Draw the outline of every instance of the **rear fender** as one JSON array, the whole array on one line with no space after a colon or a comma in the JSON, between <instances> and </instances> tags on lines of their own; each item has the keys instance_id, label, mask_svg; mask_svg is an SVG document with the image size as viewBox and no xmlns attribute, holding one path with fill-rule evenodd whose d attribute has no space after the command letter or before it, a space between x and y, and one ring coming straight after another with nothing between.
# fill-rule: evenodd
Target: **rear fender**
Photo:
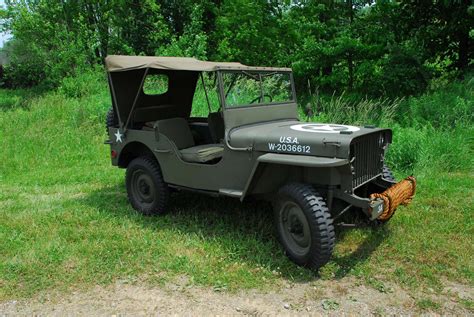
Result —
<instances>
[{"instance_id":1,"label":"rear fender","mask_svg":"<svg viewBox=\"0 0 474 317\"><path fill-rule=\"evenodd\" d=\"M122 149L117 159L117 165L122 168L126 168L130 162L134 159L138 157L143 156L155 157L152 151L148 146L143 143L137 141L133 141L125 145Z\"/></svg>"}]
</instances>

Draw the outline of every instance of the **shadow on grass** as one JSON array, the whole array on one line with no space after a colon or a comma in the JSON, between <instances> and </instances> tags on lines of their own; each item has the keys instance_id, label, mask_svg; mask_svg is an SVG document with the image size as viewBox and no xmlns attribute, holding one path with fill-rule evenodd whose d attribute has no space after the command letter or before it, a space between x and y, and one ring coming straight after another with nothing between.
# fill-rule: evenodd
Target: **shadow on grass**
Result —
<instances>
[{"instance_id":1,"label":"shadow on grass","mask_svg":"<svg viewBox=\"0 0 474 317\"><path fill-rule=\"evenodd\" d=\"M215 198L188 192L178 192L171 195L168 213L161 216L147 217L139 215L131 208L127 200L123 183L112 186L103 187L80 199L79 203L89 205L100 212L118 217L124 217L144 227L154 230L171 230L185 235L194 234L207 242L219 244L219 249L224 250L226 259L230 263L240 261L254 264L255 268L263 267L280 272L283 278L302 283L311 281L320 278L319 274L299 267L288 260L281 249L274 234L272 211L270 204L260 201L250 201L242 203L235 199L223 197ZM367 260L387 235L378 229L374 234L369 234L368 238L353 252L334 256L331 262L336 263L337 271L333 276L338 279L346 276L357 263ZM337 230L336 242L347 234L348 230Z\"/></svg>"},{"instance_id":2,"label":"shadow on grass","mask_svg":"<svg viewBox=\"0 0 474 317\"><path fill-rule=\"evenodd\" d=\"M336 263L336 269L333 273L335 278L342 278L349 274L358 266L360 266L367 262L374 251L378 249L383 241L389 236L389 230L385 227L374 228L374 227L367 226L357 229L363 231L365 237L362 243L358 244L355 250L351 252L345 252L342 254L333 255L332 262ZM336 243L346 243L345 239L350 233L350 231L355 229L344 228L336 231ZM350 240L350 236L349 238L346 240ZM346 242L349 244L352 242Z\"/></svg>"}]
</instances>

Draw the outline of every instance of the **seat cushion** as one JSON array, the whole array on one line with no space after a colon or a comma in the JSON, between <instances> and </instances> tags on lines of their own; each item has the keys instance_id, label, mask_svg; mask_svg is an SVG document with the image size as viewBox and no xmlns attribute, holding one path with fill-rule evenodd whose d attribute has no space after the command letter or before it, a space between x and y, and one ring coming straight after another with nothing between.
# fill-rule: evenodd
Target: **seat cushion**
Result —
<instances>
[{"instance_id":1,"label":"seat cushion","mask_svg":"<svg viewBox=\"0 0 474 317\"><path fill-rule=\"evenodd\" d=\"M195 145L193 137L189 126L187 121L183 118L173 118L169 119L161 120L155 122L155 128L158 129L158 132L163 134L167 137L173 142L179 150L192 147Z\"/></svg>"},{"instance_id":2,"label":"seat cushion","mask_svg":"<svg viewBox=\"0 0 474 317\"><path fill-rule=\"evenodd\" d=\"M208 144L204 145L200 145L180 150L181 155L183 160L188 162L203 163L208 162L214 159L222 157L223 151L223 145L219 144Z\"/></svg>"}]
</instances>

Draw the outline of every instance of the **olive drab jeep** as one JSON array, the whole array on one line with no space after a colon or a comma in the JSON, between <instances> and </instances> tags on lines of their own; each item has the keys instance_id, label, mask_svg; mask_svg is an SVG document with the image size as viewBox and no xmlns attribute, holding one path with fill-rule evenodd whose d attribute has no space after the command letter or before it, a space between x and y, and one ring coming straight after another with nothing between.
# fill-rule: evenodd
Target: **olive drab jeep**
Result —
<instances>
[{"instance_id":1,"label":"olive drab jeep","mask_svg":"<svg viewBox=\"0 0 474 317\"><path fill-rule=\"evenodd\" d=\"M288 68L251 67L238 63L208 62L190 58L139 56L107 56L106 66L113 106L106 117L112 165L126 169L126 189L130 203L135 210L146 215L161 214L167 212L170 190L188 190L214 196L230 196L242 201L249 197L268 200L274 207L274 220L278 237L288 257L297 264L316 269L329 261L335 242L334 223L345 213L361 212L369 222L384 223L390 219L399 205L408 203L415 194L415 181L412 176L398 183L384 162L384 155L392 139L392 130L367 126L363 127L347 125L303 122L299 120L292 70ZM192 114L202 110L204 101L206 116ZM154 77L158 87L153 91L153 81ZM198 98L201 103L196 107Z\"/></svg>"}]
</instances>

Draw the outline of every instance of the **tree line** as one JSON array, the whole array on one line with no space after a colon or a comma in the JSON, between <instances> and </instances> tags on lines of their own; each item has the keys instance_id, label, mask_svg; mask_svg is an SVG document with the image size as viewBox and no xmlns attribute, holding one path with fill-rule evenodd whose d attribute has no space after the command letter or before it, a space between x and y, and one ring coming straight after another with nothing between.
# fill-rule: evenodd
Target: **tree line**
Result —
<instances>
[{"instance_id":1,"label":"tree line","mask_svg":"<svg viewBox=\"0 0 474 317\"><path fill-rule=\"evenodd\" d=\"M396 97L421 93L427 88L431 79L460 77L473 69L474 47L474 5L471 0L397 1L365 1L351 0L329 1L229 0L5 0L6 6L0 11L1 27L14 35L2 50L8 61L4 69L4 85L12 87L34 86L39 84L54 87L66 76L72 76L103 63L107 54L188 56L217 61L237 61L250 65L293 67L299 89L310 87L323 93L329 93L346 91L356 95Z\"/></svg>"}]
</instances>

